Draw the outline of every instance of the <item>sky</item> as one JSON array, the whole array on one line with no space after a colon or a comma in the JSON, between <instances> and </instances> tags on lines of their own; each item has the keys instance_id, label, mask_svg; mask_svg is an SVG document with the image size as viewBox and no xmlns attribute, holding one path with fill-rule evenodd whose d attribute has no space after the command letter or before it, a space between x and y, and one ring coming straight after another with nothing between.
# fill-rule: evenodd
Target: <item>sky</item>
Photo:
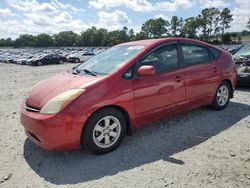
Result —
<instances>
[{"instance_id":1,"label":"sky","mask_svg":"<svg viewBox=\"0 0 250 188\"><path fill-rule=\"evenodd\" d=\"M41 33L53 34L62 31L67 31L71 30L77 33L85 30L90 27L94 26L98 28L102 27L111 30L120 29L124 26L132 28L137 32L140 30L142 24L149 19L161 17L168 20L175 15L185 18L192 16L196 16L200 13L202 9L214 7L221 9L226 7L230 9L233 14L233 19L232 26L228 31L240 31L246 29L247 22L250 17L250 0L0 0L0 38L8 38L6 37L16 38L21 34L31 34L35 35Z\"/></svg>"}]
</instances>

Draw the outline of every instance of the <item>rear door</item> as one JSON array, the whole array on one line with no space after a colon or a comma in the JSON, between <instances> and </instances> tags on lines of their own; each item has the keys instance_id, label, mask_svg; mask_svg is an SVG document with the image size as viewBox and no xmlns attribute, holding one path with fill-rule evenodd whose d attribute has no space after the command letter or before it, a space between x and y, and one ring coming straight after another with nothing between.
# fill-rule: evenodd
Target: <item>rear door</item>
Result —
<instances>
[{"instance_id":1,"label":"rear door","mask_svg":"<svg viewBox=\"0 0 250 188\"><path fill-rule=\"evenodd\" d=\"M154 66L156 70L156 74L152 76L138 76L135 78L133 83L134 87L134 98L135 110L138 124L145 124L149 122L160 118L177 110L183 109L185 102L185 85L183 71L179 69L179 64L178 51L177 44L168 44L157 48L140 60L136 65L136 70L140 67L144 65L150 65Z\"/></svg>"},{"instance_id":2,"label":"rear door","mask_svg":"<svg viewBox=\"0 0 250 188\"><path fill-rule=\"evenodd\" d=\"M60 56L56 54L53 54L52 57L52 63L58 64L60 59Z\"/></svg>"},{"instance_id":3,"label":"rear door","mask_svg":"<svg viewBox=\"0 0 250 188\"><path fill-rule=\"evenodd\" d=\"M49 64L53 63L53 60L52 55L46 55L44 58L45 64Z\"/></svg>"},{"instance_id":4,"label":"rear door","mask_svg":"<svg viewBox=\"0 0 250 188\"><path fill-rule=\"evenodd\" d=\"M210 101L213 94L215 88L219 80L218 71L216 67L216 61L211 61L208 48L205 46L193 43L181 43L180 46L182 53L182 62L185 70L186 92L186 99L187 107L194 108L205 104Z\"/></svg>"}]
</instances>

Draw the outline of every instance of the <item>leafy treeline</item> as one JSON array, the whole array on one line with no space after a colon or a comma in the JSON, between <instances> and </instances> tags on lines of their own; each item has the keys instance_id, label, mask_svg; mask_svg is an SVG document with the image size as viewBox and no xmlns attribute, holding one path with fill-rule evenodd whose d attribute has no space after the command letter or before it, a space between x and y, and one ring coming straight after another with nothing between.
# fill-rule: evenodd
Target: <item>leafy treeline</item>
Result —
<instances>
[{"instance_id":1,"label":"leafy treeline","mask_svg":"<svg viewBox=\"0 0 250 188\"><path fill-rule=\"evenodd\" d=\"M0 46L29 47L42 47L85 46L112 46L116 44L128 41L138 40L152 38L171 37L177 37L175 36L194 38L213 43L222 43L241 42L241 36L250 35L250 32L245 30L241 32L225 32L230 26L230 24L233 20L233 16L228 8L224 8L221 12L218 8L204 8L198 16L184 19L182 17L174 16L169 20L162 18L150 19L143 23L139 32L135 33L133 29L125 27L121 30L109 31L103 28L92 27L78 34L71 31L64 31L52 36L44 33L35 36L26 34L20 35L17 39L13 40L9 38L5 39L0 39ZM246 27L250 30L250 17Z\"/></svg>"}]
</instances>

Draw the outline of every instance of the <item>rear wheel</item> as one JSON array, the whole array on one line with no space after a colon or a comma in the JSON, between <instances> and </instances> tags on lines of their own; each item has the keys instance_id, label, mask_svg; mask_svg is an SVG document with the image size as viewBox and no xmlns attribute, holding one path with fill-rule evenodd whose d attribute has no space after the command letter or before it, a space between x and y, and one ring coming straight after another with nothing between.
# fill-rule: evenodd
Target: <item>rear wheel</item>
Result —
<instances>
[{"instance_id":1,"label":"rear wheel","mask_svg":"<svg viewBox=\"0 0 250 188\"><path fill-rule=\"evenodd\" d=\"M75 59L75 62L78 63L80 62L80 59L76 58L78 59Z\"/></svg>"},{"instance_id":2,"label":"rear wheel","mask_svg":"<svg viewBox=\"0 0 250 188\"><path fill-rule=\"evenodd\" d=\"M230 97L231 88L227 82L223 81L219 86L216 92L213 103L211 106L213 109L218 110L223 110L228 105Z\"/></svg>"},{"instance_id":3,"label":"rear wheel","mask_svg":"<svg viewBox=\"0 0 250 188\"><path fill-rule=\"evenodd\" d=\"M59 60L59 64L63 64L64 63L63 60Z\"/></svg>"},{"instance_id":4,"label":"rear wheel","mask_svg":"<svg viewBox=\"0 0 250 188\"><path fill-rule=\"evenodd\" d=\"M42 64L42 62L40 61L36 63L38 64L36 65L41 66Z\"/></svg>"},{"instance_id":5,"label":"rear wheel","mask_svg":"<svg viewBox=\"0 0 250 188\"><path fill-rule=\"evenodd\" d=\"M124 117L123 114L119 111L115 109L111 108L108 108L101 110L96 113L92 116L90 118L86 124L82 135L82 142L85 148L86 148L91 152L97 154L103 154L111 151L118 147L122 140L125 134L126 130L126 122Z\"/></svg>"}]
</instances>

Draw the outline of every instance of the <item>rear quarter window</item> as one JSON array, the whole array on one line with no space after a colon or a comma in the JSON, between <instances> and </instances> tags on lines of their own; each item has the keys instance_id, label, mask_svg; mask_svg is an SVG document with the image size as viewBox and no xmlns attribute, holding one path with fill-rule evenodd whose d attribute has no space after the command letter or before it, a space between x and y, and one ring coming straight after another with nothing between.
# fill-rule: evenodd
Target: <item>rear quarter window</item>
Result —
<instances>
[{"instance_id":1,"label":"rear quarter window","mask_svg":"<svg viewBox=\"0 0 250 188\"><path fill-rule=\"evenodd\" d=\"M219 58L221 54L221 51L217 49L210 47L209 49L210 55L213 60L215 60Z\"/></svg>"}]
</instances>

